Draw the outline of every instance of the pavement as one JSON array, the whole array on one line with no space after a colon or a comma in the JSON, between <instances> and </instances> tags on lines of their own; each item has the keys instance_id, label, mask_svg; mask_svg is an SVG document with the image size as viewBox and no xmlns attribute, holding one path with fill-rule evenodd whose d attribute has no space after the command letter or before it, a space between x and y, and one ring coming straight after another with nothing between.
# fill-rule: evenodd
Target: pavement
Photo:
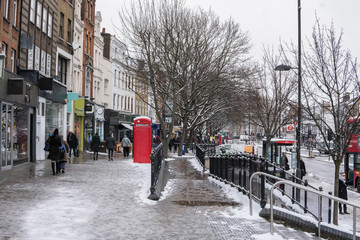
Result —
<instances>
[{"instance_id":1,"label":"pavement","mask_svg":"<svg viewBox=\"0 0 360 240\"><path fill-rule=\"evenodd\" d=\"M118 154L114 156L114 161L108 161L106 155L99 155L99 161L92 161L92 155L84 153L78 158L72 160L72 164L67 164L66 173L53 176L51 170L50 161L46 160L33 163L22 164L5 171L0 171L0 239L14 239L18 240L27 239L67 239L85 240L112 239L232 239L319 239L313 234L290 228L280 224L275 224L275 235L271 236L269 222L257 216L253 217L248 215L247 201L239 201L225 193L222 187L194 166L194 156L177 157L173 156L165 161L165 176L167 183L159 201L148 200L150 181L150 164L134 164L131 158L125 158ZM243 193L238 193L240 198Z\"/></svg>"}]
</instances>

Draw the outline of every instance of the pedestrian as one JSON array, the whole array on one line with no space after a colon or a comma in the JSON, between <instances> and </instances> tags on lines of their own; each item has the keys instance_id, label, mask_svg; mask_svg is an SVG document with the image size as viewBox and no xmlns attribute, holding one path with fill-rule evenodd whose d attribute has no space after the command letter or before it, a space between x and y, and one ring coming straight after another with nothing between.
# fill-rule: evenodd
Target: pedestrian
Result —
<instances>
[{"instance_id":1,"label":"pedestrian","mask_svg":"<svg viewBox=\"0 0 360 240\"><path fill-rule=\"evenodd\" d=\"M132 145L130 139L126 136L128 135L124 135L124 137L121 142L121 146L123 147L123 151L124 157L130 156L129 155L130 149Z\"/></svg>"},{"instance_id":2,"label":"pedestrian","mask_svg":"<svg viewBox=\"0 0 360 240\"><path fill-rule=\"evenodd\" d=\"M339 179L339 185L338 190L339 188L339 192L338 194L339 198L341 198L345 200L348 200L347 191L347 186L343 180L341 179ZM339 213L342 214L349 214L351 213L347 212L347 208L346 204L343 204L339 202ZM343 212L342 210L342 205L344 210Z\"/></svg>"},{"instance_id":3,"label":"pedestrian","mask_svg":"<svg viewBox=\"0 0 360 240\"><path fill-rule=\"evenodd\" d=\"M51 160L51 164L53 175L57 174L59 171L60 150L60 148L62 145L62 144L58 131L58 129L55 129L53 133L50 137L49 141L50 143L50 147L49 154L47 158Z\"/></svg>"},{"instance_id":4,"label":"pedestrian","mask_svg":"<svg viewBox=\"0 0 360 240\"><path fill-rule=\"evenodd\" d=\"M289 169L288 159L285 153L283 152L281 157L280 162L281 167L285 168L285 170L289 170L290 168Z\"/></svg>"},{"instance_id":5,"label":"pedestrian","mask_svg":"<svg viewBox=\"0 0 360 240\"><path fill-rule=\"evenodd\" d=\"M108 151L108 153L109 161L113 161L113 153L114 149L116 146L115 140L114 139L110 133L106 139L105 144L106 148Z\"/></svg>"},{"instance_id":6,"label":"pedestrian","mask_svg":"<svg viewBox=\"0 0 360 240\"><path fill-rule=\"evenodd\" d=\"M95 133L95 134L92 139L91 144L91 149L93 152L93 161L98 160L98 154L100 146L100 138L98 134L99 133Z\"/></svg>"},{"instance_id":7,"label":"pedestrian","mask_svg":"<svg viewBox=\"0 0 360 240\"><path fill-rule=\"evenodd\" d=\"M174 145L174 140L176 139L172 138L171 139L169 142L169 150L171 153L172 148Z\"/></svg>"},{"instance_id":8,"label":"pedestrian","mask_svg":"<svg viewBox=\"0 0 360 240\"><path fill-rule=\"evenodd\" d=\"M61 150L64 151L62 156L61 151L60 153L59 168L59 172L65 173L65 170L66 164L68 160L68 155L70 147L69 146L67 142L67 141L64 140L62 135L60 135L60 138L62 142L62 145Z\"/></svg>"},{"instance_id":9,"label":"pedestrian","mask_svg":"<svg viewBox=\"0 0 360 240\"><path fill-rule=\"evenodd\" d=\"M69 132L67 136L67 142L70 148L69 151L69 164L71 160L71 154L73 149L74 156L76 157L77 155L77 153L78 139L75 134L70 131Z\"/></svg>"},{"instance_id":10,"label":"pedestrian","mask_svg":"<svg viewBox=\"0 0 360 240\"><path fill-rule=\"evenodd\" d=\"M176 152L178 147L179 147L180 141L180 136L177 136L174 141L174 152Z\"/></svg>"},{"instance_id":11,"label":"pedestrian","mask_svg":"<svg viewBox=\"0 0 360 240\"><path fill-rule=\"evenodd\" d=\"M301 159L300 158L300 163L301 177L301 181L306 174L306 169L304 161Z\"/></svg>"}]
</instances>

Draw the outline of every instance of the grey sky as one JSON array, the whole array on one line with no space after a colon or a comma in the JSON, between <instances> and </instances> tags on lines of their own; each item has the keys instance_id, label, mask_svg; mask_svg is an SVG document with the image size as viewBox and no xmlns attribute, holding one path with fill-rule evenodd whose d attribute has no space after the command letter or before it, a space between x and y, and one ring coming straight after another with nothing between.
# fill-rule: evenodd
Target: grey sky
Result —
<instances>
[{"instance_id":1,"label":"grey sky","mask_svg":"<svg viewBox=\"0 0 360 240\"><path fill-rule=\"evenodd\" d=\"M272 46L277 47L280 39L287 42L293 41L297 45L298 22L297 11L298 0L187 0L186 5L192 7L199 6L204 9L211 9L223 19L231 17L240 24L242 30L250 32L251 40L253 47L250 53L256 60L260 59L263 46ZM312 28L315 22L315 13L320 19L321 24L330 26L332 20L338 33L342 28L344 32L343 42L343 46L351 51L353 57L360 58L360 27L356 25L360 22L359 8L360 10L360 0L301 0L302 10L302 38L303 42L311 36ZM115 23L119 21L117 10L121 8L123 1L126 5L132 0L96 0L96 10L101 11L103 20L102 27L106 28L108 32L114 33L111 21Z\"/></svg>"}]
</instances>

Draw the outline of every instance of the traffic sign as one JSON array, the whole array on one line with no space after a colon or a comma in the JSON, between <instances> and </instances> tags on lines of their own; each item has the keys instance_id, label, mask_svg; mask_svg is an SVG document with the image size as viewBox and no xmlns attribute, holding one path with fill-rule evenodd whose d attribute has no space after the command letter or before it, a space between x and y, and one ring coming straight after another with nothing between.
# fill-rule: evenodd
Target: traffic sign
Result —
<instances>
[{"instance_id":1,"label":"traffic sign","mask_svg":"<svg viewBox=\"0 0 360 240\"><path fill-rule=\"evenodd\" d=\"M292 123L296 126L298 123L299 122L295 121Z\"/></svg>"},{"instance_id":2,"label":"traffic sign","mask_svg":"<svg viewBox=\"0 0 360 240\"><path fill-rule=\"evenodd\" d=\"M293 132L294 130L294 126L292 125L288 125L287 129L288 127L288 131L289 131Z\"/></svg>"}]
</instances>

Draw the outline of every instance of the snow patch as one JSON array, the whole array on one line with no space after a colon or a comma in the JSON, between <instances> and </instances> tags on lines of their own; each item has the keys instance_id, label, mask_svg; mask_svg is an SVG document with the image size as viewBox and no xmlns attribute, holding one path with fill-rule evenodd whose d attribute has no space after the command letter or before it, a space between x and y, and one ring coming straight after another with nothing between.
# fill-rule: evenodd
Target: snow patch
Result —
<instances>
[{"instance_id":1,"label":"snow patch","mask_svg":"<svg viewBox=\"0 0 360 240\"><path fill-rule=\"evenodd\" d=\"M253 238L251 239L258 240L265 240L263 239L270 240L280 240L285 239L282 236L276 233L275 232L272 236L270 233L265 233L267 234L257 234L250 236Z\"/></svg>"}]
</instances>

